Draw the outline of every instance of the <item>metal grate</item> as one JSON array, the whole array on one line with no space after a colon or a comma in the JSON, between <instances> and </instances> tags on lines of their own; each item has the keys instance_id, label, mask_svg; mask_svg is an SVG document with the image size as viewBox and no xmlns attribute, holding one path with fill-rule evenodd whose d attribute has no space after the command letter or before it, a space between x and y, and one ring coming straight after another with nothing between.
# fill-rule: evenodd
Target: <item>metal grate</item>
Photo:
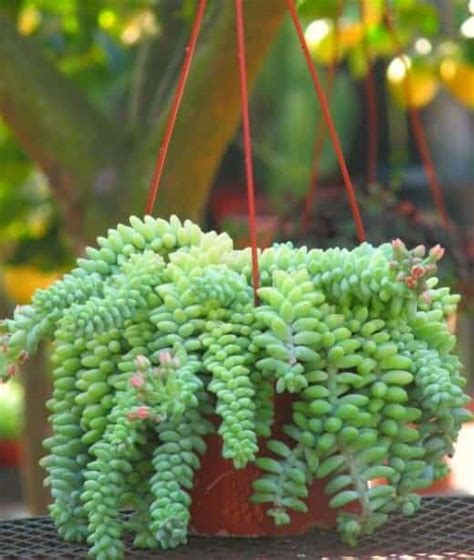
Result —
<instances>
[{"instance_id":1,"label":"metal grate","mask_svg":"<svg viewBox=\"0 0 474 560\"><path fill-rule=\"evenodd\" d=\"M168 551L143 551L133 548L130 539L126 538L125 558L132 560L150 559L177 560L264 560L321 559L342 560L374 558L378 560L399 558L404 560L419 559L474 559L474 498L460 497L432 497L423 499L423 508L415 518L409 519L397 516L373 537L363 539L355 550L340 543L336 534L332 532L312 531L303 537L270 539L204 538L191 537L188 546ZM51 520L46 517L0 522L0 556L2 560L30 559L59 560L86 558L87 547L67 544L58 538Z\"/></svg>"}]
</instances>

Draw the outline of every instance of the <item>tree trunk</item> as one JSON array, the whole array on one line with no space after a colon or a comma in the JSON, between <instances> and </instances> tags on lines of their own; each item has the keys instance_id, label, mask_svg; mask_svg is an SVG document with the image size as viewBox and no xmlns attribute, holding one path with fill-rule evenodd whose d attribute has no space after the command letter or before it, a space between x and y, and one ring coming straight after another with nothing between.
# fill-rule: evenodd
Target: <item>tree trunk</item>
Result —
<instances>
[{"instance_id":1,"label":"tree trunk","mask_svg":"<svg viewBox=\"0 0 474 560\"><path fill-rule=\"evenodd\" d=\"M51 381L48 374L47 359L44 345L42 345L36 354L29 359L21 370L25 393L25 419L23 445L22 474L24 499L31 515L44 515L47 511L47 507L51 500L49 491L44 485L44 480L47 472L39 466L39 461L45 454L42 444L43 440L48 436L49 428L47 421L46 401L51 395Z\"/></svg>"},{"instance_id":2,"label":"tree trunk","mask_svg":"<svg viewBox=\"0 0 474 560\"><path fill-rule=\"evenodd\" d=\"M82 236L82 221L87 194L92 184L98 181L109 163L114 147L113 139L118 137L108 120L94 109L83 94L44 57L33 40L19 36L12 22L0 12L0 113L26 151L48 177L53 191L56 195L64 214L66 227L70 235L77 240Z\"/></svg>"},{"instance_id":3,"label":"tree trunk","mask_svg":"<svg viewBox=\"0 0 474 560\"><path fill-rule=\"evenodd\" d=\"M132 131L125 125L118 126L95 110L74 84L64 76L42 54L33 40L19 35L9 17L0 15L0 112L27 152L46 173L63 210L66 226L73 237L91 241L108 227L126 219L132 213L142 214L154 162L167 117L167 111L161 111L160 120ZM165 216L172 213L198 220L205 206L212 180L224 153L238 126L240 114L240 104L235 33L235 19L233 1L220 4L209 28L204 32L193 66L172 141L158 201L157 213ZM245 0L248 77L250 88L284 17L286 3L282 0L261 1Z\"/></svg>"}]
</instances>

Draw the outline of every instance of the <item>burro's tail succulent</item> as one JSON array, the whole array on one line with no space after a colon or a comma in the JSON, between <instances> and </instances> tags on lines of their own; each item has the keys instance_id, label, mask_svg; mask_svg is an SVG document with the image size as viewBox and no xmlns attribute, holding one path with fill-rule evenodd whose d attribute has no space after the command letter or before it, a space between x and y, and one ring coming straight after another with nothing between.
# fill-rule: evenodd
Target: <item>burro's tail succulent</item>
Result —
<instances>
[{"instance_id":1,"label":"burro's tail succulent","mask_svg":"<svg viewBox=\"0 0 474 560\"><path fill-rule=\"evenodd\" d=\"M249 251L235 251L228 235L202 232L196 224L173 217L168 221L147 216L111 230L77 262L77 268L49 288L37 291L30 305L20 307L1 326L0 378L7 380L43 340L53 340L54 392L48 404L53 435L44 444L49 453L44 459L53 498L51 513L60 534L67 540L91 543L91 555L100 560L123 558L122 530L134 530L136 546L171 548L186 541L194 476L206 451L206 436L216 429L223 441L223 454L239 469L254 461L263 473L254 483L253 502L264 504L277 526L290 522L293 511L306 512L308 489L316 478L324 479L329 504L338 511L338 526L342 539L352 544L384 523L392 511L413 515L421 503L415 490L429 486L446 473L444 457L451 454L461 426L469 417L460 362L453 352L455 338L448 328L448 320L455 312L459 297L437 283L437 263L443 252L440 247L407 249L400 239L375 248L365 243L353 250L295 248L290 244L277 245L259 253L261 284L258 307L254 303L251 282L251 261ZM284 427L285 440L271 439L275 392L292 394L292 422ZM124 506L135 509L132 518L125 523L119 513ZM217 414L219 425L209 419Z\"/></svg>"}]
</instances>

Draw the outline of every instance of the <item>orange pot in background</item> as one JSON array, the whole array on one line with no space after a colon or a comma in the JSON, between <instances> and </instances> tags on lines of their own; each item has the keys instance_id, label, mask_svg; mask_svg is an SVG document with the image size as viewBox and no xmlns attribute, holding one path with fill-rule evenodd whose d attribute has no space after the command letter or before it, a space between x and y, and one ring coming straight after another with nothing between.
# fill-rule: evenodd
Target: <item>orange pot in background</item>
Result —
<instances>
[{"instance_id":1,"label":"orange pot in background","mask_svg":"<svg viewBox=\"0 0 474 560\"><path fill-rule=\"evenodd\" d=\"M21 459L21 444L19 440L13 439L11 440L0 440L0 467L19 467Z\"/></svg>"},{"instance_id":2,"label":"orange pot in background","mask_svg":"<svg viewBox=\"0 0 474 560\"><path fill-rule=\"evenodd\" d=\"M195 485L192 494L191 519L191 532L203 535L217 535L259 537L264 536L286 536L302 534L316 526L329 528L335 525L336 513L328 504L328 498L324 492L325 480L316 480L312 486L307 501L309 509L307 513L291 512L291 523L282 527L276 527L266 512L270 506L265 504L252 504L249 499L253 493L252 482L263 473L254 464L240 470L235 470L231 461L222 458L220 437L213 435L208 438L208 449L201 463L201 467L196 475ZM277 395L276 400L276 416L272 436L282 440L286 439L282 434L282 428L284 424L291 422L291 398L287 395ZM264 451L265 456L269 453Z\"/></svg>"},{"instance_id":3,"label":"orange pot in background","mask_svg":"<svg viewBox=\"0 0 474 560\"><path fill-rule=\"evenodd\" d=\"M219 230L228 232L234 240L234 246L239 249L250 246L249 229L248 204L245 184L235 183L218 190L212 195L209 206L211 214ZM267 198L261 194L257 194L255 199L256 215L257 243L260 248L265 248L271 246L278 232L279 220L275 215Z\"/></svg>"}]
</instances>

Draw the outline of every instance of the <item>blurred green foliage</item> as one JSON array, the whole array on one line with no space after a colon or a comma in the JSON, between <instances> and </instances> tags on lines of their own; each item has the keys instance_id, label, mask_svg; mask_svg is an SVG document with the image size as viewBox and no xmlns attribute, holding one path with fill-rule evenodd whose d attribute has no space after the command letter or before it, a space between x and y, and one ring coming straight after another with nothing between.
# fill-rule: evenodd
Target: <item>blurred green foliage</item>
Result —
<instances>
[{"instance_id":1,"label":"blurred green foliage","mask_svg":"<svg viewBox=\"0 0 474 560\"><path fill-rule=\"evenodd\" d=\"M126 88L132 72L137 48L148 35L160 32L159 10L153 0L116 1L106 0L89 1L77 0L2 0L0 9L16 21L17 30L21 35L34 37L57 67L77 84L97 108L109 115L120 115L127 101ZM17 264L27 262L46 269L67 265L71 257L70 248L62 232L60 214L52 197L46 179L23 150L17 140L4 124L0 122L0 261ZM190 1L182 3L183 17L190 18Z\"/></svg>"},{"instance_id":2,"label":"blurred green foliage","mask_svg":"<svg viewBox=\"0 0 474 560\"><path fill-rule=\"evenodd\" d=\"M17 439L21 435L23 427L23 389L21 385L18 381L10 381L12 382L0 384L0 441ZM5 359L0 354L0 360Z\"/></svg>"},{"instance_id":3,"label":"blurred green foliage","mask_svg":"<svg viewBox=\"0 0 474 560\"><path fill-rule=\"evenodd\" d=\"M285 24L278 40L274 45L257 84L254 99L254 112L256 124L254 131L255 138L254 147L257 171L268 192L277 206L281 210L286 207L289 195L297 199L305 195L309 185L313 161L314 143L322 114L307 66L299 46L292 23L288 20ZM348 150L353 140L359 117L358 101L354 83L344 68L336 74L331 103L332 112L344 149ZM327 137L319 164L321 175L326 176L335 170L337 166L336 158L331 143Z\"/></svg>"},{"instance_id":4,"label":"blurred green foliage","mask_svg":"<svg viewBox=\"0 0 474 560\"><path fill-rule=\"evenodd\" d=\"M5 12L13 19L20 34L33 37L55 65L78 85L96 107L119 123L130 113L130 104L135 102L128 89L139 60L141 49L149 36L159 36L166 31L162 0L1 0L0 11ZM289 191L301 197L307 189L312 163L312 156L315 133L320 114L307 70L290 25L285 25L258 82L254 108L255 154L257 171L262 182L276 201L284 205ZM61 215L50 193L47 181L22 150L17 140L4 124L0 123L0 261L13 263L34 262L43 269L66 265L70 258L70 248L64 237ZM332 103L336 124L346 150L353 139L359 113L350 73L357 75L363 73L360 44L350 52L346 65L338 71ZM390 4L393 8L397 28L407 41L419 35L431 36L438 33L441 25L440 16L432 2L413 0L393 0ZM305 26L316 18L336 18L341 0L299 0L299 9ZM391 56L390 40L382 19L367 28L367 39L371 50ZM466 17L468 0L452 0L450 4L456 30ZM196 6L196 0L177 0L174 4L178 17L189 22ZM322 176L335 170L335 158L330 144L326 141L320 166ZM343 1L343 17L348 21L360 19L358 0ZM383 8L384 0L366 0L375 14ZM216 0L210 4L212 12L221 0Z\"/></svg>"},{"instance_id":5,"label":"blurred green foliage","mask_svg":"<svg viewBox=\"0 0 474 560\"><path fill-rule=\"evenodd\" d=\"M432 36L440 31L442 17L438 9L444 2L435 2L428 0L362 0L365 4L365 9L376 11L382 11L384 7L388 5L392 11L395 24L398 32ZM309 20L324 18L336 19L340 13L341 0L299 0L298 7L300 15ZM468 0L444 0L445 7L452 11L455 25L459 27L465 17L468 5ZM342 17L352 20L358 20L360 16L360 7L359 0L343 0Z\"/></svg>"}]
</instances>

